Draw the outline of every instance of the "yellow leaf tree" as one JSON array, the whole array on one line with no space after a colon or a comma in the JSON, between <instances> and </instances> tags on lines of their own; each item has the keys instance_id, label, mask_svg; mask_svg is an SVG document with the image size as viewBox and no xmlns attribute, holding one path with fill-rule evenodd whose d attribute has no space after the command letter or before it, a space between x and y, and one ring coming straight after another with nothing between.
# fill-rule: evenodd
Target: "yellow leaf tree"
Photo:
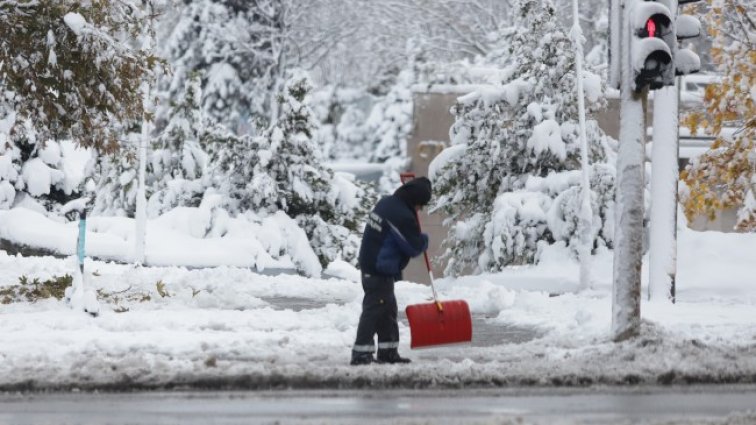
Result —
<instances>
[{"instance_id":1,"label":"yellow leaf tree","mask_svg":"<svg viewBox=\"0 0 756 425\"><path fill-rule=\"evenodd\" d=\"M710 7L704 18L713 41L712 57L722 73L722 83L707 86L704 99L706 110L687 115L685 123L695 133L700 127L718 136L710 149L686 168L680 175L688 187L682 197L685 213L689 220L704 214L712 220L722 209L737 208L738 214L736 229L744 231L756 231L756 176L756 149L754 142L756 126L756 3L752 0L707 0ZM724 127L736 128L732 135L721 134Z\"/></svg>"}]
</instances>

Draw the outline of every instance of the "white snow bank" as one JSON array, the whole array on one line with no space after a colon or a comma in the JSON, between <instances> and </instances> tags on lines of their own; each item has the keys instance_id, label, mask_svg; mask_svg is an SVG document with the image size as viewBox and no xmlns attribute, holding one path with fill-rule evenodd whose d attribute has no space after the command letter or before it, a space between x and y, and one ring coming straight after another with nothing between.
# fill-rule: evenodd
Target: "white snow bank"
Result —
<instances>
[{"instance_id":1,"label":"white snow bank","mask_svg":"<svg viewBox=\"0 0 756 425\"><path fill-rule=\"evenodd\" d=\"M319 275L321 267L303 231L290 218L277 215L266 218L247 216L232 218L215 215L202 208L177 208L147 223L146 254L146 265L168 265L192 267L206 267L225 266L248 267L261 271L269 268L299 270L311 276ZM7 211L0 211L0 238L32 247L45 249L65 255L75 254L78 222L63 223L52 220L41 213L24 208L15 208ZM129 263L134 234L133 219L118 217L89 217L86 250L87 256ZM214 225L219 234L208 234Z\"/></svg>"}]
</instances>

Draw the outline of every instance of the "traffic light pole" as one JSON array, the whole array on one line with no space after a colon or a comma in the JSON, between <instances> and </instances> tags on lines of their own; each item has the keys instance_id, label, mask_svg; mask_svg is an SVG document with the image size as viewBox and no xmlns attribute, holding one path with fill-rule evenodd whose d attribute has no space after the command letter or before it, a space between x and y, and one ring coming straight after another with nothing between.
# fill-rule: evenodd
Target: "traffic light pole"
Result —
<instances>
[{"instance_id":1,"label":"traffic light pole","mask_svg":"<svg viewBox=\"0 0 756 425\"><path fill-rule=\"evenodd\" d=\"M651 262L653 262L651 294L667 291L669 299L674 299L674 276L675 260L674 243L677 172L677 95L674 89L663 89L675 85L675 76L697 72L700 68L700 59L693 51L678 47L678 41L699 36L701 32L700 22L692 16L684 15L677 16L677 5L696 2L700 0L609 0L611 25L609 84L621 92L620 119L620 134L616 183L616 207L612 319L612 331L615 342L640 334L640 301L644 211L645 109L648 91L662 89L657 92L655 113L654 178L661 182L662 188L655 191L659 195L653 199L658 214L653 222Z\"/></svg>"},{"instance_id":2,"label":"traffic light pole","mask_svg":"<svg viewBox=\"0 0 756 425\"><path fill-rule=\"evenodd\" d=\"M668 86L654 92L652 165L651 178L651 213L649 243L649 300L661 301L668 300L674 303L674 288L676 272L676 217L678 173L678 148L679 144L678 121L678 91L676 86Z\"/></svg>"},{"instance_id":3,"label":"traffic light pole","mask_svg":"<svg viewBox=\"0 0 756 425\"><path fill-rule=\"evenodd\" d=\"M675 303L676 281L677 234L677 218L679 138L679 97L680 79L676 78L676 86L667 86L655 93L654 104L651 197L651 225L649 255L649 300L670 301ZM696 72L700 69L700 60L696 54L686 49L681 49L677 41L697 37L701 34L700 21L684 14L678 14L678 5L697 2L699 0L661 0L669 9L671 18L675 23L675 35L671 50L675 61L675 74L679 75Z\"/></svg>"},{"instance_id":4,"label":"traffic light pole","mask_svg":"<svg viewBox=\"0 0 756 425\"><path fill-rule=\"evenodd\" d=\"M633 67L631 61L630 47L631 37L630 23L631 13L627 0L611 0L614 10L621 10L620 29L613 29L620 38L620 52L613 57L619 58L620 72L620 93L621 97L619 147L617 159L616 194L616 210L613 282L612 325L612 336L615 341L622 341L640 334L640 307L644 201L644 170L645 114L644 105L647 99L648 87L639 92L635 91Z\"/></svg>"}]
</instances>

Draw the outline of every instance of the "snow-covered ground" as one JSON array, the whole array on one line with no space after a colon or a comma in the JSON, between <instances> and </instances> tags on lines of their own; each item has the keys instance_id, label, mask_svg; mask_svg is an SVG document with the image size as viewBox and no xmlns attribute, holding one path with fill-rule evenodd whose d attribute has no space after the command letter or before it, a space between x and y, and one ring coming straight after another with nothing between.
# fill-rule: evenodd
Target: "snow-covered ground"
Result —
<instances>
[{"instance_id":1,"label":"snow-covered ground","mask_svg":"<svg viewBox=\"0 0 756 425\"><path fill-rule=\"evenodd\" d=\"M612 255L607 251L594 256L594 289L577 293L579 265L558 247L551 247L538 266L513 268L498 274L438 280L442 299L466 299L474 315L492 326L531 328L538 337L527 342L482 344L411 351L407 323L400 323L401 353L415 360L409 365L348 366L363 294L354 270L344 264L331 266L330 273L344 278L311 278L294 275L264 276L250 269L225 266L214 268L146 267L87 261L87 285L100 290L101 315L95 318L70 309L64 301L52 300L0 304L0 390L18 389L117 388L149 388L187 386L254 388L303 387L455 387L512 385L671 384L698 382L756 382L756 234L702 233L681 229L678 260L678 304L642 302L643 330L640 338L624 343L610 342ZM0 251L0 290L18 284L20 276L43 279L74 272L76 258L18 257ZM400 307L429 299L429 287L401 281L396 288ZM185 249L187 257L198 254Z\"/></svg>"}]
</instances>

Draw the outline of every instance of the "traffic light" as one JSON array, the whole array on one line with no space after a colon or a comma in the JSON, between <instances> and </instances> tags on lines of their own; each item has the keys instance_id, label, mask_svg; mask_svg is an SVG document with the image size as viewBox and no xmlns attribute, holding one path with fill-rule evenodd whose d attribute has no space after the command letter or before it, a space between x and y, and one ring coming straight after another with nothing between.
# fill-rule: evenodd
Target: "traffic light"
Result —
<instances>
[{"instance_id":1,"label":"traffic light","mask_svg":"<svg viewBox=\"0 0 756 425\"><path fill-rule=\"evenodd\" d=\"M630 19L627 23L631 32L630 39L630 63L633 73L634 92L639 92L647 87L653 91L667 85L674 85L675 69L673 58L677 41L671 13L669 8L660 2L635 0L631 2Z\"/></svg>"},{"instance_id":2,"label":"traffic light","mask_svg":"<svg viewBox=\"0 0 756 425\"><path fill-rule=\"evenodd\" d=\"M685 48L679 48L673 53L675 61L675 73L679 76L699 72L701 63L698 55L689 49ZM677 40L682 40L699 37L701 33L701 25L698 19L689 15L681 14L677 16L675 24L675 35ZM680 5L697 2L701 0L680 0L676 2Z\"/></svg>"}]
</instances>

